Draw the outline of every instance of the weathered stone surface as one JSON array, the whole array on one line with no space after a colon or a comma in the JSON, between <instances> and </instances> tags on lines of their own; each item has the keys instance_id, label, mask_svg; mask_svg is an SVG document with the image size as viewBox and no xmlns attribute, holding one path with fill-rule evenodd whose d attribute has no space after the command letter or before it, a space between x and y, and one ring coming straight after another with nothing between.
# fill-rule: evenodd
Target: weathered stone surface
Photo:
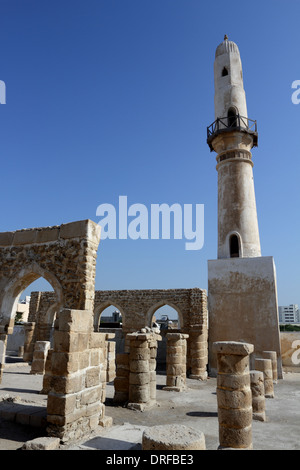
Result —
<instances>
[{"instance_id":1,"label":"weathered stone surface","mask_svg":"<svg viewBox=\"0 0 300 470\"><path fill-rule=\"evenodd\" d=\"M259 371L263 372L264 380L265 397L268 398L274 398L274 390L273 381L272 364L271 359L267 359L257 358L255 360L255 369Z\"/></svg>"},{"instance_id":2,"label":"weathered stone surface","mask_svg":"<svg viewBox=\"0 0 300 470\"><path fill-rule=\"evenodd\" d=\"M250 386L249 363L249 354L253 352L253 345L247 343L237 342L217 342L213 344L213 349L217 354L218 358L217 363L218 367L217 388L217 394L220 449L229 448L248 449L252 449L252 394Z\"/></svg>"},{"instance_id":3,"label":"weathered stone surface","mask_svg":"<svg viewBox=\"0 0 300 470\"><path fill-rule=\"evenodd\" d=\"M232 341L218 341L220 342L215 342L213 345L213 352L218 353L216 354L233 355L246 356L250 354L254 351L254 346L251 344L242 342Z\"/></svg>"},{"instance_id":4,"label":"weathered stone surface","mask_svg":"<svg viewBox=\"0 0 300 470\"><path fill-rule=\"evenodd\" d=\"M206 450L205 437L203 433L195 431L195 430L183 425L176 425L160 425L151 427L145 430L142 437L142 450L165 450L169 451L176 450Z\"/></svg>"},{"instance_id":5,"label":"weathered stone surface","mask_svg":"<svg viewBox=\"0 0 300 470\"><path fill-rule=\"evenodd\" d=\"M273 381L275 383L277 383L278 376L277 367L277 355L276 351L263 351L262 354L262 358L269 359L270 359L272 363L272 367Z\"/></svg>"},{"instance_id":6,"label":"weathered stone surface","mask_svg":"<svg viewBox=\"0 0 300 470\"><path fill-rule=\"evenodd\" d=\"M58 449L60 444L60 440L59 438L51 437L40 437L24 443L23 447L22 445L22 450L54 450Z\"/></svg>"},{"instance_id":7,"label":"weathered stone surface","mask_svg":"<svg viewBox=\"0 0 300 470\"><path fill-rule=\"evenodd\" d=\"M250 370L250 380L251 386L252 398L253 420L266 421L265 404L265 398L264 379L263 372L255 370Z\"/></svg>"},{"instance_id":8,"label":"weathered stone surface","mask_svg":"<svg viewBox=\"0 0 300 470\"><path fill-rule=\"evenodd\" d=\"M167 356L166 360L167 366L167 370L166 385L163 390L171 391L173 390L179 392L184 390L186 386L186 373L187 351L187 340L190 336L186 334L176 333L167 333L166 337L167 339Z\"/></svg>"}]
</instances>

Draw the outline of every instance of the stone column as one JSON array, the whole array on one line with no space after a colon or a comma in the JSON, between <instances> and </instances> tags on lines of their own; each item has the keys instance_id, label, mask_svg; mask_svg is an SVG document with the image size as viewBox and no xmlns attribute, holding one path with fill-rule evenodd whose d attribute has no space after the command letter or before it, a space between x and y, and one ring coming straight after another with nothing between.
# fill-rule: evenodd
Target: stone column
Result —
<instances>
[{"instance_id":1,"label":"stone column","mask_svg":"<svg viewBox=\"0 0 300 470\"><path fill-rule=\"evenodd\" d=\"M113 381L116 376L116 343L112 340L116 337L114 333L107 333L106 336L107 344L107 352L106 350L107 358L107 375L106 382L110 382Z\"/></svg>"},{"instance_id":2,"label":"stone column","mask_svg":"<svg viewBox=\"0 0 300 470\"><path fill-rule=\"evenodd\" d=\"M24 340L24 353L23 358L24 362L31 362L33 359L34 348L35 338L35 322L29 322L24 324L25 339Z\"/></svg>"},{"instance_id":3,"label":"stone column","mask_svg":"<svg viewBox=\"0 0 300 470\"><path fill-rule=\"evenodd\" d=\"M253 420L266 421L265 406L265 398L264 379L263 372L254 370L250 370L250 380L251 386L252 398Z\"/></svg>"},{"instance_id":4,"label":"stone column","mask_svg":"<svg viewBox=\"0 0 300 470\"><path fill-rule=\"evenodd\" d=\"M128 335L130 341L129 364L129 402L128 407L143 410L150 401L150 370L149 366L150 352L148 345L148 339L146 334L133 333Z\"/></svg>"},{"instance_id":5,"label":"stone column","mask_svg":"<svg viewBox=\"0 0 300 470\"><path fill-rule=\"evenodd\" d=\"M129 399L128 408L137 409L142 411L152 406L157 402L151 397L154 397L154 373L156 369L156 359L154 362L154 357L150 357L151 345L153 348L153 342L161 339L161 337L150 330L145 328L139 332L127 334L127 338L130 340L129 363Z\"/></svg>"},{"instance_id":6,"label":"stone column","mask_svg":"<svg viewBox=\"0 0 300 470\"><path fill-rule=\"evenodd\" d=\"M96 429L104 417L105 407L101 400L105 379L101 373L105 366L105 335L93 332L93 311L65 309L61 311L55 323L54 340L54 350L52 354L51 375L51 389L48 395L47 412L48 434L53 437L58 437L64 442L80 438Z\"/></svg>"},{"instance_id":7,"label":"stone column","mask_svg":"<svg viewBox=\"0 0 300 470\"><path fill-rule=\"evenodd\" d=\"M250 385L249 362L249 354L253 353L254 347L252 344L230 341L213 342L213 350L217 357L217 395L218 409L219 431L219 449L242 449L247 450L252 449L252 397Z\"/></svg>"},{"instance_id":8,"label":"stone column","mask_svg":"<svg viewBox=\"0 0 300 470\"><path fill-rule=\"evenodd\" d=\"M50 342L48 341L36 341L34 351L33 358L31 366L31 370L30 373L32 374L36 374L43 375L45 371L45 365L47 357L48 351L50 348Z\"/></svg>"},{"instance_id":9,"label":"stone column","mask_svg":"<svg viewBox=\"0 0 300 470\"><path fill-rule=\"evenodd\" d=\"M40 393L43 394L48 394L51 389L51 384L52 376L51 369L52 361L52 357L53 349L49 349L48 352L46 359L45 366L45 372L43 378L43 385L42 389Z\"/></svg>"},{"instance_id":10,"label":"stone column","mask_svg":"<svg viewBox=\"0 0 300 470\"><path fill-rule=\"evenodd\" d=\"M275 383L276 384L278 379L277 364L277 355L276 351L263 351L262 353L262 357L265 359L271 359L272 365L273 383Z\"/></svg>"},{"instance_id":11,"label":"stone column","mask_svg":"<svg viewBox=\"0 0 300 470\"><path fill-rule=\"evenodd\" d=\"M129 396L129 353L118 353L116 356L116 376L114 380L114 396L113 400L117 403L124 403L128 402Z\"/></svg>"},{"instance_id":12,"label":"stone column","mask_svg":"<svg viewBox=\"0 0 300 470\"><path fill-rule=\"evenodd\" d=\"M39 341L50 341L51 343L51 335L52 325L47 324L43 323L36 323L36 340Z\"/></svg>"},{"instance_id":13,"label":"stone column","mask_svg":"<svg viewBox=\"0 0 300 470\"><path fill-rule=\"evenodd\" d=\"M149 342L148 346L150 350L149 359L149 368L150 380L149 384L150 390L150 402L156 403L156 367L157 361L156 363L157 351L157 341L158 340L154 339L153 340Z\"/></svg>"},{"instance_id":14,"label":"stone column","mask_svg":"<svg viewBox=\"0 0 300 470\"><path fill-rule=\"evenodd\" d=\"M255 360L255 369L260 371L263 372L264 378L265 397L268 398L274 398L273 376L272 369L272 364L271 359L267 359L257 358Z\"/></svg>"},{"instance_id":15,"label":"stone column","mask_svg":"<svg viewBox=\"0 0 300 470\"><path fill-rule=\"evenodd\" d=\"M166 337L167 341L167 370L166 385L163 390L177 391L181 391L185 388L186 384L186 349L187 351L186 341L189 335L180 333L167 333Z\"/></svg>"},{"instance_id":16,"label":"stone column","mask_svg":"<svg viewBox=\"0 0 300 470\"><path fill-rule=\"evenodd\" d=\"M6 346L7 344L7 335L5 334L0 334L0 384L2 381L3 372L5 365Z\"/></svg>"},{"instance_id":17,"label":"stone column","mask_svg":"<svg viewBox=\"0 0 300 470\"><path fill-rule=\"evenodd\" d=\"M190 379L207 380L208 349L208 334L206 324L204 328L197 329L193 328L189 331L188 348L188 375Z\"/></svg>"}]
</instances>

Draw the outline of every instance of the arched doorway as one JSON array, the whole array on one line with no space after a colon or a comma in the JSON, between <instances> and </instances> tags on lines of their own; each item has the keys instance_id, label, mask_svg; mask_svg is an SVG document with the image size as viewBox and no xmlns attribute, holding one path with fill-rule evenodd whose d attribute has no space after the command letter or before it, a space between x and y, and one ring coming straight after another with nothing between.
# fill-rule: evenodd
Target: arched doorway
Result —
<instances>
[{"instance_id":1,"label":"arched doorway","mask_svg":"<svg viewBox=\"0 0 300 470\"><path fill-rule=\"evenodd\" d=\"M124 320L124 316L123 309L117 304L113 301L107 300L109 301L102 302L101 304L95 305L94 312L94 331L98 331L102 328L118 328L122 329L123 324Z\"/></svg>"},{"instance_id":2,"label":"arched doorway","mask_svg":"<svg viewBox=\"0 0 300 470\"><path fill-rule=\"evenodd\" d=\"M230 257L233 258L240 257L240 245L238 236L236 234L232 234L230 237L229 241Z\"/></svg>"},{"instance_id":3,"label":"arched doorway","mask_svg":"<svg viewBox=\"0 0 300 470\"><path fill-rule=\"evenodd\" d=\"M34 264L21 270L8 282L3 290L0 301L0 322L1 330L4 334L1 335L1 340L5 342L5 355L7 348L7 343L11 345L12 339L8 340L8 336L14 334L15 319L20 317L17 314L20 303L24 298L28 300L29 295L36 286L36 280L41 279L38 285L49 287L52 291L55 301L55 305L51 304L52 318L63 302L63 296L61 288L57 280L54 275L44 270L36 264ZM28 310L28 319L33 325L31 335L30 344L24 345L24 360L31 360L33 355L34 343L37 339L47 341L51 340L49 336L43 338L39 335L36 335L36 324L39 324L38 318L34 318L30 319L30 315ZM26 356L25 351L27 345L30 350L29 356ZM2 365L5 358L1 357ZM24 333L24 339L26 342L26 333ZM50 319L45 315L48 321ZM40 325L44 323L41 320ZM54 319L52 319L51 327ZM50 330L48 327L48 334ZM37 310L38 313L38 305Z\"/></svg>"},{"instance_id":4,"label":"arched doorway","mask_svg":"<svg viewBox=\"0 0 300 470\"><path fill-rule=\"evenodd\" d=\"M151 308L148 314L148 318L150 321L150 326L159 328L162 340L158 342L157 355L157 371L165 374L166 368L166 352L167 342L166 337L167 333L176 332L182 328L182 319L180 311L175 305L164 301L162 301L157 304Z\"/></svg>"},{"instance_id":5,"label":"arched doorway","mask_svg":"<svg viewBox=\"0 0 300 470\"><path fill-rule=\"evenodd\" d=\"M125 348L125 339L122 327L125 319L123 309L117 304L113 301L106 301L97 306L96 304L94 311L94 331L104 333L113 333L115 336L113 340L115 343L115 354L123 353Z\"/></svg>"},{"instance_id":6,"label":"arched doorway","mask_svg":"<svg viewBox=\"0 0 300 470\"><path fill-rule=\"evenodd\" d=\"M32 283L20 294L19 299L16 305L16 309L14 318L13 333L7 336L7 356L17 356L22 357L22 350L24 347L26 323L34 323L34 341L49 341L52 348L53 344L53 327L59 307L54 289L48 281L41 277Z\"/></svg>"},{"instance_id":7,"label":"arched doorway","mask_svg":"<svg viewBox=\"0 0 300 470\"><path fill-rule=\"evenodd\" d=\"M232 107L230 108L229 109L227 114L228 122L228 127L230 127L235 128L237 125L237 114L238 114L236 109Z\"/></svg>"}]
</instances>

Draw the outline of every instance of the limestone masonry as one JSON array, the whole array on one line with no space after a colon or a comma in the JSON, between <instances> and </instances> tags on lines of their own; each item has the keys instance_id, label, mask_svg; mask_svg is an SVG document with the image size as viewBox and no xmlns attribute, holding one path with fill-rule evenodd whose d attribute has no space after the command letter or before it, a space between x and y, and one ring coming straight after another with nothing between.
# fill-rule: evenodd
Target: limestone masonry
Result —
<instances>
[{"instance_id":1,"label":"limestone masonry","mask_svg":"<svg viewBox=\"0 0 300 470\"><path fill-rule=\"evenodd\" d=\"M158 405L156 400L158 367L165 376L162 393L183 396L187 387L187 379L198 380L206 386L209 377L217 376L216 396L219 428L219 449L252 450L252 419L266 422L265 399L274 398L276 384L282 377L282 360L278 320L276 272L272 256L262 256L254 190L252 148L258 146L257 122L248 118L240 54L237 45L226 37L216 49L214 67L215 93L215 120L207 130L207 142L211 151L216 153L218 180L218 258L208 261L208 291L197 287L184 289L95 290L96 261L101 229L94 221L84 220L52 227L36 228L0 233L0 383L4 372L8 336L13 334L18 302L21 294L32 282L41 277L51 284L54 292L32 292L27 320L24 324L24 342L19 352L23 360L31 365L31 374L43 376L42 394L47 395L46 429L47 437L26 443L23 449L56 449L59 445L79 440L101 427L112 426L112 418L106 415L106 383L113 383L113 406L127 407L130 413L144 412ZM142 450L206 450L205 435L185 426L159 424L143 432ZM157 310L166 304L178 313L178 324L159 328L154 321ZM123 321L120 328L104 328L100 323L101 314L109 305L118 308ZM285 349L292 348L287 339Z\"/></svg>"}]
</instances>

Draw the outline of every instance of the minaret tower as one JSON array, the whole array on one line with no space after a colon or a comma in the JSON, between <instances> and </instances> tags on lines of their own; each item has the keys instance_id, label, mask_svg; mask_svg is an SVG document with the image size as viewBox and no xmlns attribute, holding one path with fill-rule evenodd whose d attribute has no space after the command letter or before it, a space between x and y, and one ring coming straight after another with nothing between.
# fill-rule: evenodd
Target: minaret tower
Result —
<instances>
[{"instance_id":1,"label":"minaret tower","mask_svg":"<svg viewBox=\"0 0 300 470\"><path fill-rule=\"evenodd\" d=\"M258 357L265 351L276 351L278 360L278 377L282 376L275 265L272 256L261 256L260 242L253 177L252 148L257 146L258 139L256 122L248 118L240 54L237 45L225 36L224 41L216 49L214 67L215 94L214 98L215 120L207 129L207 142L211 151L216 152L218 179L218 259L208 261L208 301L209 323L209 374L214 375L216 371L216 359L212 346L215 341L244 341L254 345L254 354Z\"/></svg>"},{"instance_id":2,"label":"minaret tower","mask_svg":"<svg viewBox=\"0 0 300 470\"><path fill-rule=\"evenodd\" d=\"M208 137L207 141L211 150L217 152L218 190L218 259L234 257L254 257L261 256L261 252L257 216L252 167L253 167L251 148L257 145L257 135L256 122L248 119L245 93L243 83L242 66L238 46L225 36L224 41L217 47L215 55L214 70L215 95L214 99L215 113L215 121L207 130Z\"/></svg>"}]
</instances>

